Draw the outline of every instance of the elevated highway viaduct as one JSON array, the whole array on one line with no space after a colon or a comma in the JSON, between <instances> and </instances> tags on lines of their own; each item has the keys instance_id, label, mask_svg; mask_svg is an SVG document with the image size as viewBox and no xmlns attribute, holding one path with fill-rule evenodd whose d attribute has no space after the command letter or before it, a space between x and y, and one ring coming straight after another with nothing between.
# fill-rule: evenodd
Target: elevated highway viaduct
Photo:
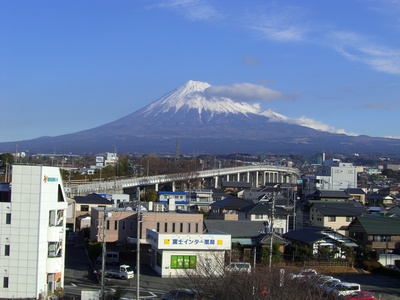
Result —
<instances>
[{"instance_id":1,"label":"elevated highway viaduct","mask_svg":"<svg viewBox=\"0 0 400 300\"><path fill-rule=\"evenodd\" d=\"M228 168L222 168L216 169L182 173L130 178L126 179L118 179L78 184L70 184L66 183L66 191L70 197L86 195L92 193L104 193L109 194L124 193L131 194L130 191L139 187L153 186L154 190L158 190L159 185L167 184L171 184L173 192L177 183L190 184L192 189L199 189L212 186L220 189L222 181L229 181L246 182L251 183L252 188L264 185L268 183L283 183L296 184L300 175L298 169L294 168L268 165L266 164L257 164L259 165L244 166Z\"/></svg>"}]
</instances>

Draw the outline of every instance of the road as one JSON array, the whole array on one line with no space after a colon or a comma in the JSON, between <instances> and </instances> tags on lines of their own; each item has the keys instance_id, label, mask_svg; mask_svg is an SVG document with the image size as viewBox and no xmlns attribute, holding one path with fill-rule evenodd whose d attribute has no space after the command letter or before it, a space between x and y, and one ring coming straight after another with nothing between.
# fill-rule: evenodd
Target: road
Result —
<instances>
[{"instance_id":1,"label":"road","mask_svg":"<svg viewBox=\"0 0 400 300\"><path fill-rule=\"evenodd\" d=\"M85 251L85 247L75 247L75 245L68 245L66 251L65 287L66 295L66 299L80 299L80 290L100 290L100 286L98 280L91 263ZM395 300L400 299L400 280L393 278L377 274L363 273L350 273L337 276L343 281L361 283L362 289L373 291L377 300ZM178 279L166 278L161 278L152 270L146 265L141 265L140 290L140 299L159 299L162 294L183 284ZM107 291L121 286L128 293L123 297L136 299L136 278L125 280L107 278L105 286Z\"/></svg>"},{"instance_id":2,"label":"road","mask_svg":"<svg viewBox=\"0 0 400 300\"><path fill-rule=\"evenodd\" d=\"M376 300L396 300L400 299L400 280L395 278L378 274L366 273L351 273L337 276L343 281L359 283L363 290L374 291Z\"/></svg>"},{"instance_id":3,"label":"road","mask_svg":"<svg viewBox=\"0 0 400 300\"><path fill-rule=\"evenodd\" d=\"M91 262L83 246L77 246L73 244L68 244L66 250L66 264L64 282L64 286L66 293L66 299L79 299L80 297L81 290L100 290L100 284ZM159 277L152 269L146 265L141 265L140 286L140 299L157 299L166 292L176 287L179 282L175 279ZM105 283L106 291L120 287L128 292L123 297L130 298L136 298L136 278L128 280L122 280L114 278L106 278Z\"/></svg>"}]
</instances>

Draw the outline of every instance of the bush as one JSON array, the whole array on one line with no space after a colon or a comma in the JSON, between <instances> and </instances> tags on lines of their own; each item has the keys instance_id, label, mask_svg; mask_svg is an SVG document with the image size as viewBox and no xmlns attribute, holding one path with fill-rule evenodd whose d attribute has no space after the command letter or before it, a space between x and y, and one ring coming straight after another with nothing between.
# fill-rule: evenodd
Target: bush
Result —
<instances>
[{"instance_id":1,"label":"bush","mask_svg":"<svg viewBox=\"0 0 400 300\"><path fill-rule=\"evenodd\" d=\"M373 273L377 273L388 276L396 278L400 278L400 271L394 270L383 266L381 263L373 261L363 261L362 263L364 269Z\"/></svg>"}]
</instances>

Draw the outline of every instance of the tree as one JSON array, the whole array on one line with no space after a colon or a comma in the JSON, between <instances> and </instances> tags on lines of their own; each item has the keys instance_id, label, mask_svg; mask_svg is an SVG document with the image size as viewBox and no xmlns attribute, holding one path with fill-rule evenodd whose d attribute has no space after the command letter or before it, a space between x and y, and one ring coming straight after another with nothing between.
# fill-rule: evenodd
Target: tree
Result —
<instances>
[{"instance_id":1,"label":"tree","mask_svg":"<svg viewBox=\"0 0 400 300\"><path fill-rule=\"evenodd\" d=\"M147 189L142 197L143 201L148 202L155 202L157 200L158 196L156 191L151 189Z\"/></svg>"}]
</instances>

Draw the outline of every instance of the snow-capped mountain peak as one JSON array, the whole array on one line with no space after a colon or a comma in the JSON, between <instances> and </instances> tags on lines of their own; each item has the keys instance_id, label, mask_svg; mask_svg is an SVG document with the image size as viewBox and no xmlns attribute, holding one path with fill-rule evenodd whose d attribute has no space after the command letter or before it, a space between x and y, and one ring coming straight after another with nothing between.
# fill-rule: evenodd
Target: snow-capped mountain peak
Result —
<instances>
[{"instance_id":1,"label":"snow-capped mountain peak","mask_svg":"<svg viewBox=\"0 0 400 300\"><path fill-rule=\"evenodd\" d=\"M211 87L211 85L205 82L196 81L190 80L185 84L162 97L148 106L143 111L144 115L157 115L161 113L172 112L176 113L180 110L197 110L198 114L207 113L212 115L215 114L226 114L230 113L237 114L246 114L250 113L254 114L258 114L260 109L258 105L251 105L245 102L236 102L226 97L217 96L213 96L207 93L207 89Z\"/></svg>"}]
</instances>

